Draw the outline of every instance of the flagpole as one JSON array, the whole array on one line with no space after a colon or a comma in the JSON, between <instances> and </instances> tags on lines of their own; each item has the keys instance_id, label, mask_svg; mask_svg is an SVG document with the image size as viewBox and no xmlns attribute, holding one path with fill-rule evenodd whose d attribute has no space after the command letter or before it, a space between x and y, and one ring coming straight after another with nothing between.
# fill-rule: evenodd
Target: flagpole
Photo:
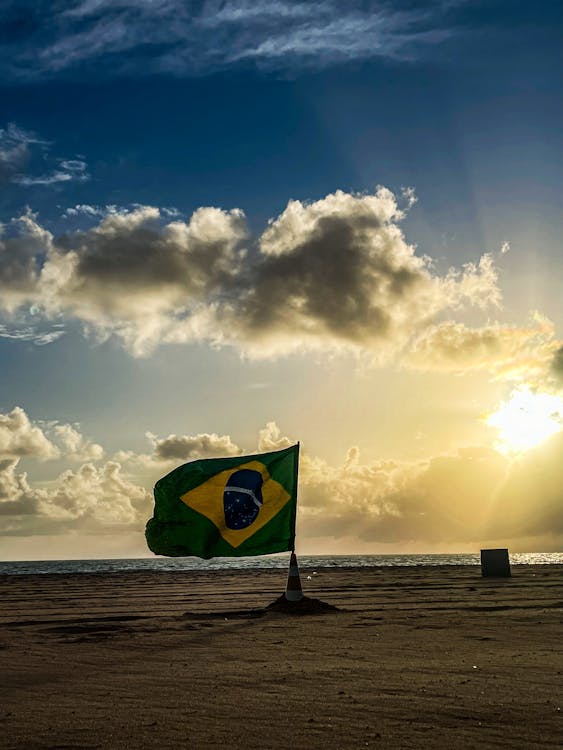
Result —
<instances>
[{"instance_id":1,"label":"flagpole","mask_svg":"<svg viewBox=\"0 0 563 750\"><path fill-rule=\"evenodd\" d=\"M294 508L293 530L294 530L293 542L291 550L286 588L284 596L285 601L295 604L303 599L303 595L295 549L295 531L297 515L297 496L298 474L299 455L300 443L298 442L296 446L296 450L294 454L294 478L293 495L295 499Z\"/></svg>"},{"instance_id":2,"label":"flagpole","mask_svg":"<svg viewBox=\"0 0 563 750\"><path fill-rule=\"evenodd\" d=\"M298 440L297 444L297 448L295 456L294 486L295 508L294 539L293 537L292 553L295 553L295 539L296 535L297 513L298 480L299 460L300 447L300 443Z\"/></svg>"}]
</instances>

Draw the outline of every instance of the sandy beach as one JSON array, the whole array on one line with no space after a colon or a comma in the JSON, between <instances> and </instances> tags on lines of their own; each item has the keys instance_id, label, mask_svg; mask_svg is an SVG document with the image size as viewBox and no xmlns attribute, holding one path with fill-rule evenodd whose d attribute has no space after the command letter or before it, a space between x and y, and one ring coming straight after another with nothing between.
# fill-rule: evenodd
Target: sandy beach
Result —
<instances>
[{"instance_id":1,"label":"sandy beach","mask_svg":"<svg viewBox=\"0 0 563 750\"><path fill-rule=\"evenodd\" d=\"M0 583L0 747L4 750L71 750L169 748L255 748L414 748L557 748L563 740L563 566L514 566L512 579L481 579L479 567L440 567L300 570L306 593L339 607L340 612L294 617L263 610L285 587L285 572L277 570L261 571L1 576Z\"/></svg>"}]
</instances>

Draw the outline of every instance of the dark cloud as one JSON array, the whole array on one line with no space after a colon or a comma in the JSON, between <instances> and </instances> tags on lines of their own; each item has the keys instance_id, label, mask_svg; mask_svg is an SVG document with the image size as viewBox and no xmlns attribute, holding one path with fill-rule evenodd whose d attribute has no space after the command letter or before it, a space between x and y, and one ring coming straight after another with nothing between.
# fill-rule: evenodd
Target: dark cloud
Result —
<instances>
[{"instance_id":1,"label":"dark cloud","mask_svg":"<svg viewBox=\"0 0 563 750\"><path fill-rule=\"evenodd\" d=\"M136 356L150 353L157 344L203 340L236 346L249 356L266 357L301 349L349 349L381 359L399 352L412 336L428 327L439 313L465 304L483 306L501 300L492 259L484 255L480 262L440 276L434 273L429 259L416 255L415 248L407 243L398 225L404 215L392 193L382 188L372 195L355 195L339 191L309 205L293 200L255 242L250 239L242 211L200 207L188 221L176 220L165 224L159 209L148 207L106 215L97 226L55 239L31 216L25 217L21 236L4 241L6 260L0 282L0 306L10 311L25 303L49 317L76 318L102 338L115 334Z\"/></svg>"},{"instance_id":2,"label":"dark cloud","mask_svg":"<svg viewBox=\"0 0 563 750\"><path fill-rule=\"evenodd\" d=\"M195 213L188 226L182 223L170 224L163 229L158 222L160 211L149 207L142 207L130 213L109 215L98 228L66 237L60 242L65 248L75 250L77 260L76 271L77 283L88 293L88 285L112 286L139 291L168 286L181 287L189 297L205 295L213 291L214 287L223 284L236 268L235 248L246 235L246 227L242 214L236 210L228 213L218 209L204 208Z\"/></svg>"},{"instance_id":3,"label":"dark cloud","mask_svg":"<svg viewBox=\"0 0 563 750\"><path fill-rule=\"evenodd\" d=\"M41 228L35 221L36 217L32 213L27 214L11 222L11 229L17 233L10 236L6 236L0 224L0 306L9 312L13 311L29 300L36 299L42 266L50 247L50 234Z\"/></svg>"},{"instance_id":4,"label":"dark cloud","mask_svg":"<svg viewBox=\"0 0 563 750\"><path fill-rule=\"evenodd\" d=\"M346 217L322 217L310 236L279 256L266 256L257 263L251 282L241 292L242 301L235 313L244 320L249 332L269 331L285 318L299 330L315 328L321 332L361 341L368 337L387 336L391 322L385 306L384 286L389 286L390 296L400 297L402 285L409 282L413 288L420 279L420 274L407 268L392 268L385 258L370 257L369 249L358 231L358 227ZM371 228L376 233L381 227L375 216ZM370 230L363 220L361 230Z\"/></svg>"},{"instance_id":5,"label":"dark cloud","mask_svg":"<svg viewBox=\"0 0 563 750\"><path fill-rule=\"evenodd\" d=\"M214 310L221 340L230 340L252 356L265 356L295 349L352 348L382 358L401 349L410 337L427 326L440 311L464 303L481 305L486 300L493 303L499 299L495 270L485 257L479 267L466 267L462 272L440 277L433 274L429 260L416 255L414 247L407 244L398 226L403 214L391 192L381 188L373 195L355 195L339 191L311 204L291 200L283 213L270 224L259 240L260 253L238 278L235 297L227 298Z\"/></svg>"},{"instance_id":6,"label":"dark cloud","mask_svg":"<svg viewBox=\"0 0 563 750\"><path fill-rule=\"evenodd\" d=\"M154 446L152 460L161 461L186 461L198 458L225 457L238 455L243 451L233 442L229 436L220 436L214 433L210 434L205 433L192 436L185 436L170 435L166 438L159 439L149 434Z\"/></svg>"},{"instance_id":7,"label":"dark cloud","mask_svg":"<svg viewBox=\"0 0 563 750\"><path fill-rule=\"evenodd\" d=\"M556 350L553 356L551 363L551 369L553 373L559 381L563 383L563 345Z\"/></svg>"}]
</instances>

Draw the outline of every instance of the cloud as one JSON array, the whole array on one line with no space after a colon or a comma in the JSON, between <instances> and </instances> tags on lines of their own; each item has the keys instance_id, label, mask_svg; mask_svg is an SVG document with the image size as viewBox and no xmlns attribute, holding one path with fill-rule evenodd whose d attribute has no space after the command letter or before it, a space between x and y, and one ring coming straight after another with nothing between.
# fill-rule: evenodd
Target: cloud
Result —
<instances>
[{"instance_id":1,"label":"cloud","mask_svg":"<svg viewBox=\"0 0 563 750\"><path fill-rule=\"evenodd\" d=\"M563 345L558 347L556 351L554 352L550 367L552 373L560 384L563 384Z\"/></svg>"},{"instance_id":2,"label":"cloud","mask_svg":"<svg viewBox=\"0 0 563 750\"><path fill-rule=\"evenodd\" d=\"M516 460L510 460L488 446L465 447L451 453L416 462L384 460L364 463L357 447L350 447L342 465L331 465L324 460L302 451L300 467L299 533L302 541L322 538L327 546L331 540L353 539L379 546L389 544L407 546L416 544L435 549L477 549L484 544L512 547L516 550L529 551L529 539L557 550L563 542L563 470L560 458L563 445L563 433L559 433L541 446ZM277 431L278 445L282 442Z\"/></svg>"},{"instance_id":3,"label":"cloud","mask_svg":"<svg viewBox=\"0 0 563 750\"><path fill-rule=\"evenodd\" d=\"M32 326L28 326L17 328L12 326L8 326L0 324L0 338L22 341L28 341L37 346L42 346L50 344L62 337L66 332L59 327L53 326L54 330L43 331Z\"/></svg>"},{"instance_id":4,"label":"cloud","mask_svg":"<svg viewBox=\"0 0 563 750\"><path fill-rule=\"evenodd\" d=\"M277 70L297 70L303 68L322 68L351 61L378 58L408 60L418 59L428 47L439 44L453 34L440 0L399 8L390 2L352 0L344 5L331 0L285 2L281 0L205 0L200 3L186 3L181 0L117 0L89 0L59 4L41 3L23 4L10 0L4 11L4 23L19 31L2 44L4 61L0 68L5 79L30 79L78 72L95 76L170 74L178 76L203 74L245 62Z\"/></svg>"},{"instance_id":5,"label":"cloud","mask_svg":"<svg viewBox=\"0 0 563 750\"><path fill-rule=\"evenodd\" d=\"M17 126L13 123L9 123L5 128L0 128L0 184L11 181L26 165L31 158L30 147L31 144L45 144L32 133L25 131Z\"/></svg>"},{"instance_id":6,"label":"cloud","mask_svg":"<svg viewBox=\"0 0 563 750\"><path fill-rule=\"evenodd\" d=\"M78 160L59 160L58 168L48 173L40 175L31 175L17 174L13 176L11 181L22 186L49 185L64 182L82 182L87 181L90 177L87 171L87 165L84 161Z\"/></svg>"},{"instance_id":7,"label":"cloud","mask_svg":"<svg viewBox=\"0 0 563 750\"><path fill-rule=\"evenodd\" d=\"M76 461L97 461L102 459L104 455L104 451L102 446L87 439L79 432L75 428L68 424L55 424L52 430L54 437L61 447L62 452L66 458Z\"/></svg>"},{"instance_id":8,"label":"cloud","mask_svg":"<svg viewBox=\"0 0 563 750\"><path fill-rule=\"evenodd\" d=\"M21 528L17 517L34 515L39 513L38 503L28 482L26 474L15 472L20 459L2 459L0 463L0 533L8 534L15 530Z\"/></svg>"},{"instance_id":9,"label":"cloud","mask_svg":"<svg viewBox=\"0 0 563 750\"><path fill-rule=\"evenodd\" d=\"M440 27L436 17L415 11L405 12L392 12L382 6L378 9L373 6L366 12L357 7L336 17L331 11L323 17L322 13L301 23L288 25L287 29L278 29L264 37L259 37L232 51L231 60L235 61L251 59L267 67L277 67L284 64L293 67L304 67L317 68L326 65L380 57L403 60L417 59L424 45L438 44L450 36L448 29ZM334 11L334 6L325 5L324 9Z\"/></svg>"},{"instance_id":10,"label":"cloud","mask_svg":"<svg viewBox=\"0 0 563 750\"><path fill-rule=\"evenodd\" d=\"M159 438L148 432L152 454L138 454L128 451L121 451L120 461L114 459L96 466L91 462L101 460L105 454L102 446L87 440L71 425L54 422L46 425L44 431L33 425L22 409L14 409L11 414L0 416L0 527L3 533L11 535L50 534L73 530L85 533L115 533L116 529L142 531L152 511L152 496L143 483L151 485L167 468L192 459L240 455L241 449L228 437L213 433ZM48 458L64 458L71 461L86 461L80 468L63 472L52 481L32 484L25 473L17 473L19 457ZM146 480L133 480L124 471L121 463L126 463ZM46 431L53 436L53 443L46 438Z\"/></svg>"},{"instance_id":11,"label":"cloud","mask_svg":"<svg viewBox=\"0 0 563 750\"><path fill-rule=\"evenodd\" d=\"M193 435L171 435L161 438L148 431L146 436L151 446L151 453L136 453L132 451L124 450L119 451L113 456L113 460L127 466L129 470L135 472L146 481L153 483L163 472L168 471L180 464L189 461L203 458L226 457L239 455L244 451L227 435L219 435L215 433L201 433Z\"/></svg>"},{"instance_id":12,"label":"cloud","mask_svg":"<svg viewBox=\"0 0 563 750\"><path fill-rule=\"evenodd\" d=\"M184 436L170 435L165 438L159 439L151 433L147 434L153 445L153 460L160 461L186 461L200 458L223 457L235 456L241 454L241 449L226 435L220 436L215 433L204 433L193 436L182 435Z\"/></svg>"},{"instance_id":13,"label":"cloud","mask_svg":"<svg viewBox=\"0 0 563 750\"><path fill-rule=\"evenodd\" d=\"M487 496L504 477L505 461L492 450L461 453L457 455L436 457L428 461L411 464L404 462L385 461L363 464L357 450L352 449L341 466L333 467L320 460L303 464L302 513L302 531L310 536L333 537L351 536L368 542L405 543L423 541L428 544L472 543L482 539Z\"/></svg>"},{"instance_id":14,"label":"cloud","mask_svg":"<svg viewBox=\"0 0 563 750\"><path fill-rule=\"evenodd\" d=\"M529 327L506 326L497 323L477 328L470 328L461 323L447 321L428 328L414 341L403 359L403 365L415 369L459 374L479 370L489 372L497 379L548 383L550 366L557 370L558 353L562 344L555 338L554 325L547 319L536 312Z\"/></svg>"},{"instance_id":15,"label":"cloud","mask_svg":"<svg viewBox=\"0 0 563 750\"><path fill-rule=\"evenodd\" d=\"M470 446L420 461L384 460L364 462L357 446L350 447L342 464L334 465L302 448L299 478L299 533L303 544L321 537L328 546L332 540L354 539L377 546L391 544L407 546L417 544L436 549L477 549L484 543L502 546L509 544L517 550L528 551L530 541L559 549L563 539L563 467L560 459L563 446L563 431L550 438L547 442L515 460L507 458L488 446ZM283 435L274 421L259 433L259 451L279 449L295 443L295 439Z\"/></svg>"},{"instance_id":16,"label":"cloud","mask_svg":"<svg viewBox=\"0 0 563 750\"><path fill-rule=\"evenodd\" d=\"M272 421L267 423L266 427L259 431L258 440L258 452L266 452L270 451L281 450L295 444L296 441L281 435L280 429L276 423Z\"/></svg>"},{"instance_id":17,"label":"cloud","mask_svg":"<svg viewBox=\"0 0 563 750\"><path fill-rule=\"evenodd\" d=\"M67 208L61 216L66 219L79 216L94 217L105 217L112 214L122 213L127 212L121 210L115 205L112 204L104 206L100 206L87 204L76 204L75 206Z\"/></svg>"},{"instance_id":18,"label":"cloud","mask_svg":"<svg viewBox=\"0 0 563 750\"><path fill-rule=\"evenodd\" d=\"M80 159L54 158L50 156L50 143L34 134L19 127L15 123L10 123L5 127L0 129L0 183L11 183L25 187L34 186L46 186L68 182L83 182L89 179L86 162ZM48 172L43 170L48 166ZM36 175L37 171L44 172Z\"/></svg>"},{"instance_id":19,"label":"cloud","mask_svg":"<svg viewBox=\"0 0 563 750\"><path fill-rule=\"evenodd\" d=\"M77 217L97 218L98 217L104 218L110 215L119 214L123 215L129 213L133 210L145 207L138 204L132 204L128 207L118 206L114 204L109 204L104 206L85 204L76 204L75 206L67 208L62 214L62 218L67 219L73 219ZM181 214L179 210L173 207L160 207L159 212L164 216L174 218L179 217Z\"/></svg>"},{"instance_id":20,"label":"cloud","mask_svg":"<svg viewBox=\"0 0 563 750\"><path fill-rule=\"evenodd\" d=\"M33 423L21 407L16 407L10 412L0 415L0 530L4 534L50 533L57 529L86 528L89 532L108 527L137 525L141 529L150 507L150 497L147 491L125 477L118 462L110 461L96 468L91 462L102 460L104 452L101 446L83 437L74 426L55 422L41 424ZM51 482L41 484L29 482L27 473L17 471L21 459L44 461L62 459L73 461L88 461L76 471L65 471Z\"/></svg>"},{"instance_id":21,"label":"cloud","mask_svg":"<svg viewBox=\"0 0 563 750\"><path fill-rule=\"evenodd\" d=\"M14 313L25 306L28 310L35 300L40 301L41 293L39 286L44 260L52 252L52 236L37 223L35 215L29 211L25 214L11 221L9 227L13 232L11 236L7 235L4 226L0 224L0 309L10 314Z\"/></svg>"},{"instance_id":22,"label":"cloud","mask_svg":"<svg viewBox=\"0 0 563 750\"><path fill-rule=\"evenodd\" d=\"M364 461L357 446L351 446L340 464L331 464L302 446L299 479L299 538L303 546L321 539L326 546L353 538L363 545L415 545L435 549L477 549L484 543L526 551L530 539L558 550L563 540L563 470L560 458L563 445L563 433L559 433L541 446L516 459L510 459L485 446L466 447L450 453L414 462L388 460ZM3 535L57 534L71 531L82 534L142 533L146 521L152 513L153 503L148 487L169 468L180 461L201 457L238 455L241 451L231 436L211 434L157 438L149 432L152 454L123 453L123 461L111 460L95 466L89 461L76 470L66 470L49 482L33 482L17 468L20 455L41 457L47 450L36 434L33 447L18 447L0 455L0 527ZM257 446L249 446L244 453L278 450L296 441L282 434L276 422L270 422L259 432ZM55 432L68 436L67 448L84 445L68 430ZM28 435L31 426L19 414L20 432ZM67 455L75 458L77 450Z\"/></svg>"},{"instance_id":23,"label":"cloud","mask_svg":"<svg viewBox=\"0 0 563 750\"><path fill-rule=\"evenodd\" d=\"M87 439L74 427L68 424L55 422L33 423L21 407L16 407L7 413L0 413L0 461L24 458L33 458L43 461L63 458L75 461L96 461L103 458L104 452L101 446Z\"/></svg>"},{"instance_id":24,"label":"cloud","mask_svg":"<svg viewBox=\"0 0 563 750\"><path fill-rule=\"evenodd\" d=\"M0 460L24 457L33 457L44 460L56 458L59 456L59 450L47 437L41 428L32 424L24 410L16 406L11 412L4 414L0 413Z\"/></svg>"},{"instance_id":25,"label":"cloud","mask_svg":"<svg viewBox=\"0 0 563 750\"><path fill-rule=\"evenodd\" d=\"M109 461L98 468L88 463L83 465L76 472L66 471L57 480L53 489L37 490L43 514L53 519L62 520L70 519L85 522L89 520L96 524L114 525L119 524L138 524L145 520L150 498L147 491L131 482L123 476L120 465L116 462Z\"/></svg>"},{"instance_id":26,"label":"cloud","mask_svg":"<svg viewBox=\"0 0 563 750\"><path fill-rule=\"evenodd\" d=\"M399 226L404 214L392 192L380 187L374 194L354 194L338 191L310 204L292 200L257 239L250 236L242 210L201 207L187 220L167 220L156 207L140 206L131 211L111 213L90 229L74 231L56 239L30 213L12 223L20 233L0 241L0 255L4 260L0 274L0 308L12 315L27 304L47 319L79 320L86 332L102 340L113 335L135 356L149 355L158 344L207 341L216 346L234 346L247 356L263 358L304 350L351 351L383 362L400 352L414 335L423 333L444 311L501 304L496 271L490 255L440 276L433 271L431 259L416 254L415 247L407 243Z\"/></svg>"},{"instance_id":27,"label":"cloud","mask_svg":"<svg viewBox=\"0 0 563 750\"><path fill-rule=\"evenodd\" d=\"M72 530L81 530L86 533L112 532L118 529L143 529L151 507L151 500L148 492L125 477L119 464L110 460L98 468L88 462L75 471L65 471L46 487L30 487L25 474L16 474L14 464L0 463L0 514L5 535L49 534ZM5 488L3 498L1 492Z\"/></svg>"},{"instance_id":28,"label":"cloud","mask_svg":"<svg viewBox=\"0 0 563 750\"><path fill-rule=\"evenodd\" d=\"M478 546L486 540L500 544L509 543L523 550L527 539L533 536L557 544L563 535L562 471L559 452L563 438L563 432L542 446L514 462L488 446L473 446L415 462L387 460L364 462L357 446L350 447L342 464L334 465L302 448L300 464L299 527L301 540L357 538L364 543L383 544L419 544L448 548ZM280 450L296 443L295 439L282 434L278 425L272 421L259 431L256 449L251 445L245 452ZM207 452L201 451L189 458L237 454L233 451L212 452L222 444L233 445L231 437L223 436ZM200 437L173 437L171 445L197 442ZM154 449L151 460L159 456L158 446L167 443L150 436ZM158 463L152 463L152 471L159 471ZM547 479L546 485L538 478L544 475Z\"/></svg>"},{"instance_id":29,"label":"cloud","mask_svg":"<svg viewBox=\"0 0 563 750\"><path fill-rule=\"evenodd\" d=\"M404 215L392 193L380 187L374 195L355 195L339 191L311 204L291 200L284 212L270 224L259 240L260 254L239 285L235 303L228 302L217 311L224 339L236 342L247 354L258 357L302 349L346 348L358 351L368 351L383 359L399 350L413 333L427 326L440 311L467 303L480 306L500 301L496 274L489 256L484 256L478 266L468 265L460 272L452 271L444 277L433 275L429 258L417 256L414 247L406 243L398 224Z\"/></svg>"}]
</instances>

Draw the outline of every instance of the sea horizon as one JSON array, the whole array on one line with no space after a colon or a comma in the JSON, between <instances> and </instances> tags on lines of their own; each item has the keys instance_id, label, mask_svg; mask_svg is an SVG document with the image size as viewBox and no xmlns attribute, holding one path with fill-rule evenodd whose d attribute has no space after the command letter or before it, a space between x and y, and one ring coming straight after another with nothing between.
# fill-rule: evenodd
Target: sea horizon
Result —
<instances>
[{"instance_id":1,"label":"sea horizon","mask_svg":"<svg viewBox=\"0 0 563 750\"><path fill-rule=\"evenodd\" d=\"M288 552L276 555L233 558L214 558L207 560L191 557L118 558L98 559L0 561L0 575L72 574L165 571L199 571L241 569L285 569L288 563ZM476 566L480 564L480 553L428 554L318 555L299 555L300 569L308 572L314 568L339 567L350 568L440 566ZM511 565L542 565L563 564L563 553L528 552L510 554Z\"/></svg>"}]
</instances>

